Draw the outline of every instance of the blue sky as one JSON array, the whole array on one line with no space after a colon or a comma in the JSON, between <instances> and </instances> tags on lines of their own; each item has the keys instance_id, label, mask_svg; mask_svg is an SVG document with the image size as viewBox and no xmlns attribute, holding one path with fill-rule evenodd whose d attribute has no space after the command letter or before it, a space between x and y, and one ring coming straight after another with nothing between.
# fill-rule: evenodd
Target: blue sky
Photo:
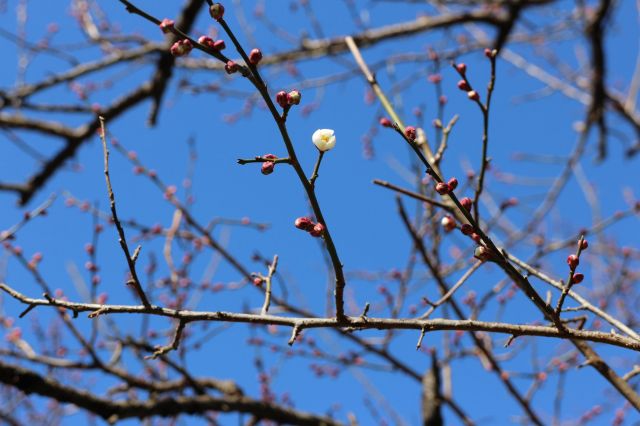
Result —
<instances>
[{"instance_id":1,"label":"blue sky","mask_svg":"<svg viewBox=\"0 0 640 426\"><path fill-rule=\"evenodd\" d=\"M193 138L199 156L193 177L194 215L203 222L215 217L244 218L270 225L265 232L238 226L218 226L214 233L250 270L265 272L251 257L256 251L268 258L278 253L290 301L322 315L325 309L327 274L319 242L293 227L294 219L309 212L301 186L290 168L278 165L272 175L262 176L257 165L237 166L236 159L271 153L285 155L276 127L263 107L253 108L249 115L229 125L224 116L242 111L245 100L206 94L192 95L180 92L176 83L182 79L199 84L221 82L227 88L250 93L252 88L236 74L230 78L208 72L191 72L182 69L175 72L156 127L146 126L149 103L143 103L107 126L110 132L168 184L177 185L180 198L186 193L182 183L189 169L188 138ZM415 185L406 179L412 162L409 151L396 134L383 128L373 137L374 158L364 159L361 140L381 113L377 103L366 103L367 86L360 76L319 89L303 90L302 106L319 103L307 116L294 107L288 121L290 134L305 169L310 173L317 153L309 138L317 128L333 128L338 145L324 157L316 191L348 275L347 296L360 311L367 301L377 307L382 299L376 289L383 284L395 290L387 272L404 268L411 242L397 215L394 194L371 183L378 177L408 188ZM393 417L376 395L380 395L407 424L419 423L419 384L396 373L348 369L335 378L315 379L307 359L286 357L249 346L246 338L256 335L283 346L288 339L288 329L271 336L262 329L235 325L224 328L198 351L190 351L185 360L196 374L236 379L251 396L258 393L253 357L261 355L267 368L276 371L272 385L276 393L289 392L297 408L321 413L339 403L338 418L353 410L364 425L374 422L362 399L373 399L383 418L393 425ZM541 83L500 59L491 117L490 154L494 170L537 179L554 179L561 167L514 161L514 152L567 156L578 139L573 125L584 118L584 106L557 93L524 103L522 97L544 88ZM68 272L76 267L86 281L84 244L92 238L93 219L79 209L66 207L61 195L45 219L36 219L20 232L18 242L27 254L43 252L41 270L55 288L61 288L71 300L82 299ZM478 423L495 424L522 414L493 374L485 371L475 357L454 363L454 397ZM442 71L444 90L449 99L444 119L459 113L443 168L445 175L463 177L466 163L475 168L480 159L481 113L455 86L458 76L445 64ZM170 226L173 209L144 177L134 175L130 162L112 149L111 172L121 219L135 218L143 224ZM622 194L625 188L640 194L637 159L625 160L623 145L613 140L605 163L595 164L595 144L591 141L581 165L596 191L604 217L628 208ZM97 137L79 150L74 165L57 174L26 208L32 208L54 192L68 191L77 198L107 208L100 143ZM430 64L410 62L380 69L377 75L383 89L410 78L406 91L391 97L407 124L417 124L410 111L423 106L426 124L432 120L436 110L434 86L425 80ZM608 40L609 82L624 91L633 71L638 44L637 14L630 2L621 2ZM567 378L565 419L575 419L594 403L622 405L592 369L572 370ZM574 177L541 231L560 238L577 235L578 229L589 226L594 218ZM126 269L113 227L107 227L99 239L100 288L113 303L135 303L122 283ZM523 201L507 215L514 224L523 224L549 188L501 183L491 174L487 189L496 202L515 196ZM29 4L28 37L37 42L51 21L59 23L58 44L81 38L67 6L44 11L34 3ZM440 32L384 42L362 52L369 64L398 53L424 53L427 46L454 47ZM93 75L84 82L116 76L111 89L97 93L89 102L106 103L150 76L150 66L119 66L107 73ZM237 310L260 307L262 295L248 286L237 290L205 295L196 307L203 310ZM343 1L329 1L313 6L324 35L333 36L356 31ZM423 7L388 2L357 3L358 8L369 7L370 27L413 19ZM101 4L112 22L117 22L125 33L138 33L160 42L162 35L154 26L128 13L114 0ZM37 164L4 140L0 162L1 181L21 181ZM313 32L302 10L293 11L282 2L266 2L265 11L271 21L280 23L294 36ZM190 268L193 281L201 281L211 263L217 265L211 281L229 284L239 279L236 272L210 252L199 255ZM556 342L531 338L522 343L522 355L504 365L510 371L528 370L532 358L560 352ZM352 60L348 54L338 58L304 61L298 65L302 78L313 79L345 71ZM401 332L391 345L391 352L421 372L427 369L430 358L414 350L417 335ZM252 17L253 1L241 7L264 54L291 49ZM1 276L26 294L36 296L42 292L14 260L8 260ZM25 73L28 83L69 66L52 56L39 55ZM637 246L638 220L630 217L607 230L607 235L621 245ZM490 65L480 52L463 55L472 83L484 88ZM519 294L504 312L503 321L526 322L539 318ZM279 66L264 71L271 91L298 87L302 83ZM344 353L354 348L331 331L316 330L309 333L330 353ZM0 193L0 228L6 228L21 218L14 194ZM586 47L571 41L553 43L552 52L570 65L579 64ZM7 66L0 68L3 90L16 82L16 46L2 39ZM557 377L552 377L533 401L543 419L549 419ZM464 287L483 294L503 277L488 266ZM147 267L152 251L158 257L160 277L168 272L162 258L163 239L143 241L140 269ZM419 304L421 296L437 293L421 267L412 283L417 287L407 304ZM174 5L140 0L138 5L158 17L173 17L178 9ZM566 251L548 256L542 265L556 277L564 277ZM73 98L67 86L41 93L36 99L49 104ZM26 133L28 143L44 153L55 152L57 141ZM469 248L468 242L455 234L443 245L443 262L452 263L451 247ZM630 352L603 350L620 369L638 359ZM15 6L11 1L0 18L6 30L16 31ZM20 322L26 331L35 318L45 320L54 317L45 309L37 309ZM139 331L139 318L115 318L122 331ZM192 35L197 36L216 26L203 13ZM1 306L7 316L16 316L24 307L7 299ZM100 51L86 49L73 52L82 60L100 58ZM428 334L424 346L440 348L442 334ZM534 251L527 241L513 252L527 259ZM238 28L238 14L231 6L227 13L231 28ZM514 45L515 52L534 59L531 47ZM75 321L82 330L89 330L90 320L83 316ZM169 330L166 320L152 320L154 329ZM58 117L68 123L81 123L88 117ZM367 331L360 336L378 340L383 333ZM483 319L493 320L500 312L490 308ZM193 334L203 333L201 323L188 326ZM514 379L523 391L529 386L527 379ZM247 48L254 47L246 34L239 35ZM84 417L76 414L69 423L83 424ZM544 21L551 18L533 12L532 19ZM361 271L369 272L377 279L363 279ZM595 274L587 285L595 286L600 275ZM235 419L225 416L222 424L235 424ZM202 421L191 417L183 423L198 424ZM613 118L611 126L628 130ZM588 386L593 392L574 398ZM179 260L182 250L176 245L174 257ZM508 352L496 346L496 354ZM426 126L433 141L433 128Z\"/></svg>"}]
</instances>

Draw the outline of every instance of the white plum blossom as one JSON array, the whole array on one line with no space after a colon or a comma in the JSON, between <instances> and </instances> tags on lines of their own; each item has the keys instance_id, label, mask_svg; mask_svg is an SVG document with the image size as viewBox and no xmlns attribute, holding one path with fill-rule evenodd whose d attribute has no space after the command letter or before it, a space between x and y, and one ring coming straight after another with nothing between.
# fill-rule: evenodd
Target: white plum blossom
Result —
<instances>
[{"instance_id":1,"label":"white plum blossom","mask_svg":"<svg viewBox=\"0 0 640 426\"><path fill-rule=\"evenodd\" d=\"M331 149L335 146L336 138L334 135L334 130L330 129L318 129L313 133L312 137L312 141L319 150L323 152L327 151Z\"/></svg>"}]
</instances>

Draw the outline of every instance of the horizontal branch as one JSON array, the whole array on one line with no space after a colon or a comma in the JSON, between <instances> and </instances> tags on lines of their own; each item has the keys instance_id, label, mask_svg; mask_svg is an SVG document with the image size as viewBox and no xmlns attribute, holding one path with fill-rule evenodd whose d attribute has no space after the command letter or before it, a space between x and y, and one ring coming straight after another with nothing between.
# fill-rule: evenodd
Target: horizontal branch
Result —
<instances>
[{"instance_id":1,"label":"horizontal branch","mask_svg":"<svg viewBox=\"0 0 640 426\"><path fill-rule=\"evenodd\" d=\"M467 320L434 319L430 320L359 317L348 317L342 321L335 318L317 318L289 317L216 311L202 311L178 310L153 306L148 308L141 305L103 305L91 303L77 303L53 298L37 299L30 298L15 290L4 283L0 283L0 288L14 298L31 306L50 306L61 307L77 312L90 312L89 317L94 318L101 315L114 314L145 314L178 319L186 323L200 321L273 325L288 326L299 330L317 328L345 328L349 330L360 330L371 329L386 330L390 329L422 331L426 332L450 330L479 331L507 334L514 336L534 336L569 339L602 343L633 350L640 351L640 341L613 333L573 329L566 327L562 329L551 326L516 324Z\"/></svg>"}]
</instances>

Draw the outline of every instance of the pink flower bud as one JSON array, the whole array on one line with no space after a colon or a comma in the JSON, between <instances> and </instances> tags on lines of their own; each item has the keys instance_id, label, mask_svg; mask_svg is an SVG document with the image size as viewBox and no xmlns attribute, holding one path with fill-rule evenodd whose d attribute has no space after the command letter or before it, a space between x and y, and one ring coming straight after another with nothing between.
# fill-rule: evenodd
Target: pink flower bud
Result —
<instances>
[{"instance_id":1,"label":"pink flower bud","mask_svg":"<svg viewBox=\"0 0 640 426\"><path fill-rule=\"evenodd\" d=\"M384 127L392 127L392 123L391 120L386 117L381 117L379 121L380 125Z\"/></svg>"},{"instance_id":2,"label":"pink flower bud","mask_svg":"<svg viewBox=\"0 0 640 426\"><path fill-rule=\"evenodd\" d=\"M253 278L253 284L256 286L261 286L264 280L260 277L257 277L257 276Z\"/></svg>"},{"instance_id":3,"label":"pink flower bud","mask_svg":"<svg viewBox=\"0 0 640 426\"><path fill-rule=\"evenodd\" d=\"M471 89L471 88L468 83L464 80L460 80L457 84L457 86L460 90L465 91L470 91Z\"/></svg>"},{"instance_id":4,"label":"pink flower bud","mask_svg":"<svg viewBox=\"0 0 640 426\"><path fill-rule=\"evenodd\" d=\"M448 188L449 186L449 191L452 191L456 189L458 185L458 180L454 177L453 177L447 182Z\"/></svg>"},{"instance_id":5,"label":"pink flower bud","mask_svg":"<svg viewBox=\"0 0 640 426\"><path fill-rule=\"evenodd\" d=\"M224 67L227 74L232 74L238 71L238 64L232 60L229 60L225 65Z\"/></svg>"},{"instance_id":6,"label":"pink flower bud","mask_svg":"<svg viewBox=\"0 0 640 426\"><path fill-rule=\"evenodd\" d=\"M466 64L462 63L460 63L455 66L455 67L459 74L463 76L466 74L466 70L467 68Z\"/></svg>"},{"instance_id":7,"label":"pink flower bud","mask_svg":"<svg viewBox=\"0 0 640 426\"><path fill-rule=\"evenodd\" d=\"M465 197L460 200L461 205L468 211L470 211L473 203L471 199L469 197Z\"/></svg>"},{"instance_id":8,"label":"pink flower bud","mask_svg":"<svg viewBox=\"0 0 640 426\"><path fill-rule=\"evenodd\" d=\"M225 41L223 40L216 40L213 44L213 48L216 50L220 51L225 49L226 47Z\"/></svg>"},{"instance_id":9,"label":"pink flower bud","mask_svg":"<svg viewBox=\"0 0 640 426\"><path fill-rule=\"evenodd\" d=\"M579 258L575 255L573 254L568 256L566 261L569 266L571 270L575 270L576 268L579 264Z\"/></svg>"},{"instance_id":10,"label":"pink flower bud","mask_svg":"<svg viewBox=\"0 0 640 426\"><path fill-rule=\"evenodd\" d=\"M494 59L497 55L497 53L498 53L496 49L493 49L485 48L484 53L486 57L490 59Z\"/></svg>"},{"instance_id":11,"label":"pink flower bud","mask_svg":"<svg viewBox=\"0 0 640 426\"><path fill-rule=\"evenodd\" d=\"M214 47L214 42L212 38L207 36L203 36L205 35L198 37L198 43L213 49Z\"/></svg>"},{"instance_id":12,"label":"pink flower bud","mask_svg":"<svg viewBox=\"0 0 640 426\"><path fill-rule=\"evenodd\" d=\"M261 168L261 173L264 175L268 175L274 172L275 163L270 161L266 161L268 162L263 162Z\"/></svg>"},{"instance_id":13,"label":"pink flower bud","mask_svg":"<svg viewBox=\"0 0 640 426\"><path fill-rule=\"evenodd\" d=\"M296 228L306 231L308 231L312 230L315 225L315 223L308 217L300 217L295 220L294 224Z\"/></svg>"},{"instance_id":14,"label":"pink flower bud","mask_svg":"<svg viewBox=\"0 0 640 426\"><path fill-rule=\"evenodd\" d=\"M581 283L584 279L584 275L581 273L577 273L573 275L572 280L571 279L572 284L577 284Z\"/></svg>"},{"instance_id":15,"label":"pink flower bud","mask_svg":"<svg viewBox=\"0 0 640 426\"><path fill-rule=\"evenodd\" d=\"M175 22L172 19L164 18L159 25L160 28L162 32L166 34L171 32L174 26Z\"/></svg>"},{"instance_id":16,"label":"pink flower bud","mask_svg":"<svg viewBox=\"0 0 640 426\"><path fill-rule=\"evenodd\" d=\"M582 249L580 250L586 250L589 246L588 241L586 240L582 240L580 248Z\"/></svg>"},{"instance_id":17,"label":"pink flower bud","mask_svg":"<svg viewBox=\"0 0 640 426\"><path fill-rule=\"evenodd\" d=\"M324 231L325 227L321 223L317 223L313 228L313 229L309 231L310 234L315 237L318 237L322 235Z\"/></svg>"},{"instance_id":18,"label":"pink flower bud","mask_svg":"<svg viewBox=\"0 0 640 426\"><path fill-rule=\"evenodd\" d=\"M255 48L254 47L249 54L249 60L251 64L256 65L260 62L263 57L262 53L259 49Z\"/></svg>"},{"instance_id":19,"label":"pink flower bud","mask_svg":"<svg viewBox=\"0 0 640 426\"><path fill-rule=\"evenodd\" d=\"M262 156L264 159L273 160L278 159L276 158L278 157L273 154L266 154Z\"/></svg>"},{"instance_id":20,"label":"pink flower bud","mask_svg":"<svg viewBox=\"0 0 640 426\"><path fill-rule=\"evenodd\" d=\"M471 100L478 101L480 98L479 94L476 91L472 90L467 93L469 99Z\"/></svg>"},{"instance_id":21,"label":"pink flower bud","mask_svg":"<svg viewBox=\"0 0 640 426\"><path fill-rule=\"evenodd\" d=\"M193 46L191 42L187 39L183 39L175 42L170 49L170 53L174 56L178 57L188 55L191 50L192 50Z\"/></svg>"},{"instance_id":22,"label":"pink flower bud","mask_svg":"<svg viewBox=\"0 0 640 426\"><path fill-rule=\"evenodd\" d=\"M481 240L481 239L480 235L474 232L471 235L471 239L478 244L480 244Z\"/></svg>"},{"instance_id":23,"label":"pink flower bud","mask_svg":"<svg viewBox=\"0 0 640 426\"><path fill-rule=\"evenodd\" d=\"M473 227L469 224L463 224L460 229L461 229L461 232L465 235L471 235L474 231L473 232Z\"/></svg>"},{"instance_id":24,"label":"pink flower bud","mask_svg":"<svg viewBox=\"0 0 640 426\"><path fill-rule=\"evenodd\" d=\"M407 126L405 129L404 133L407 138L411 141L413 141L416 139L417 135L416 128L412 126Z\"/></svg>"},{"instance_id":25,"label":"pink flower bud","mask_svg":"<svg viewBox=\"0 0 640 426\"><path fill-rule=\"evenodd\" d=\"M447 97L445 95L441 95L439 98L439 104L441 105L445 105L447 102Z\"/></svg>"},{"instance_id":26,"label":"pink flower bud","mask_svg":"<svg viewBox=\"0 0 640 426\"><path fill-rule=\"evenodd\" d=\"M209 7L209 12L211 17L216 20L219 20L223 18L225 9L223 5L219 3L215 3Z\"/></svg>"},{"instance_id":27,"label":"pink flower bud","mask_svg":"<svg viewBox=\"0 0 640 426\"><path fill-rule=\"evenodd\" d=\"M296 105L300 104L301 98L301 93L297 90L291 90L287 95L287 101L289 105Z\"/></svg>"},{"instance_id":28,"label":"pink flower bud","mask_svg":"<svg viewBox=\"0 0 640 426\"><path fill-rule=\"evenodd\" d=\"M286 108L284 107L288 106L287 93L284 91L279 91L276 95L276 97L275 98L277 103L283 108Z\"/></svg>"},{"instance_id":29,"label":"pink flower bud","mask_svg":"<svg viewBox=\"0 0 640 426\"><path fill-rule=\"evenodd\" d=\"M444 195L449 193L450 190L448 185L447 184L443 182L440 182L436 184L435 189L440 195Z\"/></svg>"},{"instance_id":30,"label":"pink flower bud","mask_svg":"<svg viewBox=\"0 0 640 426\"><path fill-rule=\"evenodd\" d=\"M446 233L453 231L456 227L456 223L455 219L451 216L449 215L445 215L441 220L441 224Z\"/></svg>"}]
</instances>

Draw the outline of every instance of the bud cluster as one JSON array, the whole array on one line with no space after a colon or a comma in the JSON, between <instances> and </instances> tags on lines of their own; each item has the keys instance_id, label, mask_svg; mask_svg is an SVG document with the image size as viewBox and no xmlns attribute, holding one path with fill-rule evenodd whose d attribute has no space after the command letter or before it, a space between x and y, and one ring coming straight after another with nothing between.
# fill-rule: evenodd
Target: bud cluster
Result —
<instances>
[{"instance_id":1,"label":"bud cluster","mask_svg":"<svg viewBox=\"0 0 640 426\"><path fill-rule=\"evenodd\" d=\"M276 95L275 99L277 104L284 108L290 107L292 105L296 105L300 104L301 98L301 93L295 89L287 93L287 92L283 91L279 91Z\"/></svg>"},{"instance_id":2,"label":"bud cluster","mask_svg":"<svg viewBox=\"0 0 640 426\"><path fill-rule=\"evenodd\" d=\"M184 56L188 55L193 48L192 42L188 39L184 39L176 41L171 47L169 52L176 57Z\"/></svg>"},{"instance_id":3,"label":"bud cluster","mask_svg":"<svg viewBox=\"0 0 640 426\"><path fill-rule=\"evenodd\" d=\"M296 228L303 230L307 232L314 237L319 237L323 234L325 227L321 223L317 223L313 222L311 218L307 217L300 217L295 220L294 224Z\"/></svg>"}]
</instances>

